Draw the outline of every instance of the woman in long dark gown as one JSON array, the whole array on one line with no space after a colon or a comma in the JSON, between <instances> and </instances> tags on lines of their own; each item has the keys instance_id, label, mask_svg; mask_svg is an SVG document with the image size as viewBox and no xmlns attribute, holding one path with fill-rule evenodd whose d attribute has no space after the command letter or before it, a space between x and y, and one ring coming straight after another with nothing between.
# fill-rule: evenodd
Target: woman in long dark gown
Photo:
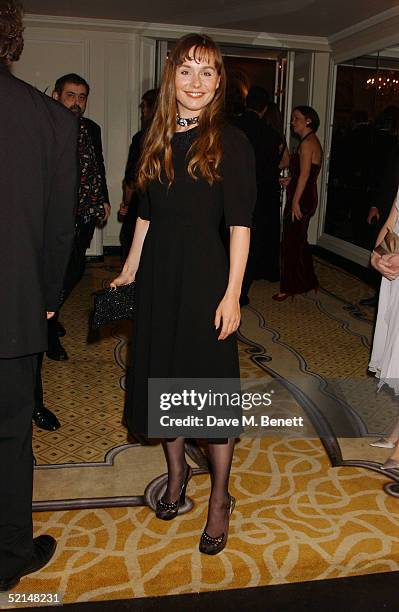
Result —
<instances>
[{"instance_id":1,"label":"woman in long dark gown","mask_svg":"<svg viewBox=\"0 0 399 612\"><path fill-rule=\"evenodd\" d=\"M307 234L310 220L316 210L318 202L317 185L317 180L322 164L323 152L316 133L320 123L317 113L313 108L306 106L299 106L293 109L291 123L293 131L301 139L296 152L291 156L290 165L291 176L287 186L287 201L284 211L281 253L281 269L280 292L272 297L277 301L283 301L291 296L309 291L318 288L318 281L314 271L311 248L307 240Z\"/></svg>"},{"instance_id":2,"label":"woman in long dark gown","mask_svg":"<svg viewBox=\"0 0 399 612\"><path fill-rule=\"evenodd\" d=\"M145 139L137 177L137 186L144 194L141 201L132 246L122 271L110 286L125 285L137 278L133 365L130 369L125 417L131 433L148 433L148 381L152 378L177 379L192 378L239 378L238 352L235 333L240 321L239 297L249 249L251 219L256 197L255 163L252 149L244 133L224 122L223 109L226 78L220 51L210 37L195 34L182 37L167 60L154 117ZM227 491L234 446L234 437L222 440L210 440L208 448L211 467L211 491L206 528L200 539L200 552L215 555L224 548L227 538L229 517L234 507L234 500ZM185 459L183 436L162 441L169 473L166 492L157 503L156 516L164 520L174 519L185 498L185 491L192 472ZM228 263L219 231L222 216L230 230L230 259Z\"/></svg>"}]
</instances>

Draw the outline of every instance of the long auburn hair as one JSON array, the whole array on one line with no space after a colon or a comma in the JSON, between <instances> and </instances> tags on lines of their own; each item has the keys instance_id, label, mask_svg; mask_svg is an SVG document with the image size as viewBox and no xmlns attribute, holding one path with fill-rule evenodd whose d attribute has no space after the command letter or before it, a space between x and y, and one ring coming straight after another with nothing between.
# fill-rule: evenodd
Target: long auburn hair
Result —
<instances>
[{"instance_id":1,"label":"long auburn hair","mask_svg":"<svg viewBox=\"0 0 399 612\"><path fill-rule=\"evenodd\" d=\"M203 59L213 58L220 82L213 99L202 111L199 122L198 135L187 153L189 176L195 180L200 176L207 180L210 185L222 178L219 171L222 157L221 132L224 121L224 104L226 85L226 75L220 50L216 43L207 35L189 34L180 39L166 61L154 116L145 138L139 163L136 186L142 191L146 189L149 183L155 180L162 182L162 175L164 175L169 186L173 183L174 173L171 142L176 129L176 116L178 109L176 100L175 77L177 68L187 60L195 59L198 63Z\"/></svg>"}]
</instances>

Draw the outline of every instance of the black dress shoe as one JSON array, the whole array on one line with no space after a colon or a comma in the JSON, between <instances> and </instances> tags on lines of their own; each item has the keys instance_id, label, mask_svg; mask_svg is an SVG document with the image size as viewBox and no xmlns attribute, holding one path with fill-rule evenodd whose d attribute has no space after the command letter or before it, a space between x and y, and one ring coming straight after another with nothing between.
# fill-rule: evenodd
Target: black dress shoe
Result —
<instances>
[{"instance_id":1,"label":"black dress shoe","mask_svg":"<svg viewBox=\"0 0 399 612\"><path fill-rule=\"evenodd\" d=\"M46 352L47 357L50 359L58 361L65 361L69 359L67 352L65 350L58 339L57 337L57 341L51 344Z\"/></svg>"},{"instance_id":2,"label":"black dress shoe","mask_svg":"<svg viewBox=\"0 0 399 612\"><path fill-rule=\"evenodd\" d=\"M48 409L44 406L35 407L33 414L33 419L36 425L41 429L49 431L54 431L61 427L61 425L55 414Z\"/></svg>"},{"instance_id":3,"label":"black dress shoe","mask_svg":"<svg viewBox=\"0 0 399 612\"><path fill-rule=\"evenodd\" d=\"M56 321L55 325L56 331L58 337L63 337L66 335L66 331L64 327L60 321Z\"/></svg>"},{"instance_id":4,"label":"black dress shoe","mask_svg":"<svg viewBox=\"0 0 399 612\"><path fill-rule=\"evenodd\" d=\"M13 576L6 579L0 578L0 592L8 591L17 585L22 577L29 574L37 571L44 567L51 559L55 552L57 543L53 537L48 535L41 535L33 540L34 549L32 558L28 565Z\"/></svg>"}]
</instances>

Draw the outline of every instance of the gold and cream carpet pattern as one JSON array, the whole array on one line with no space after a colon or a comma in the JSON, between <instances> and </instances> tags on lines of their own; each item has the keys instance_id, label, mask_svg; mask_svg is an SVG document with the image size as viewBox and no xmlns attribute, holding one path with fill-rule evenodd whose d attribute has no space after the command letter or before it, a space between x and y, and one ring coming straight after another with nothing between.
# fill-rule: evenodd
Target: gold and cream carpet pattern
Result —
<instances>
[{"instance_id":1,"label":"gold and cream carpet pattern","mask_svg":"<svg viewBox=\"0 0 399 612\"><path fill-rule=\"evenodd\" d=\"M246 439L237 446L231 481L231 493L237 497L237 506L232 516L228 546L223 553L214 558L201 555L196 548L205 523L209 482L207 475L194 476L189 485L189 494L195 504L192 511L168 523L159 521L149 508L141 507L37 513L35 517L35 533L49 532L59 539L58 550L53 562L39 573L23 580L18 588L22 592L64 592L64 602L127 598L245 587L399 570L398 501L382 492L383 476L357 468L332 468L318 439L289 441L267 438ZM133 479L137 469L132 465Z\"/></svg>"},{"instance_id":2,"label":"gold and cream carpet pattern","mask_svg":"<svg viewBox=\"0 0 399 612\"><path fill-rule=\"evenodd\" d=\"M242 376L271 380L278 374L281 393L296 412L306 416L308 438L294 439L286 436L250 437L245 434L237 445L231 479L231 492L238 500L232 519L228 546L222 554L212 559L198 553L198 541L205 522L210 477L197 469L187 491L195 506L168 524L157 519L150 507L138 504L154 503L148 486L152 481L162 485L165 468L160 445L143 446L128 442L121 422L128 330L125 324L104 330L97 341L86 344L90 293L115 274L119 265L112 259L105 265L91 264L85 278L63 309L62 318L69 334L62 340L71 358L65 363L45 361L44 380L46 403L58 416L64 426L56 433L34 430L35 474L35 501L40 504L62 500L57 510L34 513L35 534L52 533L60 542L54 560L44 570L23 580L17 590L24 592L62 592L66 602L116 599L255 586L353 575L399 569L398 502L381 489L389 478L380 472L352 466L333 467L314 429L315 421L304 398L314 399L325 391L324 381L331 378L364 379L374 389L375 381L365 375L371 338L373 310L358 310L358 301L371 290L357 279L322 261L316 263L322 291L278 304L269 299L278 287L259 280L252 289L250 306L243 310L240 349ZM369 435L390 425L396 414L395 401L381 391L377 399L384 404L385 416L369 400L369 408L360 406L353 423L363 422ZM121 507L87 507L98 498L114 499ZM369 452L368 460L381 461L387 456L387 450L377 456L363 439L364 452ZM72 498L78 509L64 510ZM122 505L128 496L130 507Z\"/></svg>"},{"instance_id":3,"label":"gold and cream carpet pattern","mask_svg":"<svg viewBox=\"0 0 399 612\"><path fill-rule=\"evenodd\" d=\"M129 323L101 330L98 338L94 333L88 340L88 322L90 311L93 305L93 292L102 288L104 282L112 278L113 271L117 274L117 258L112 261L114 267L102 264L89 264L84 280L78 285L62 310L61 319L67 330L67 335L61 340L71 359L64 362L57 362L44 358L42 374L45 405L56 414L62 425L57 432L35 431L33 449L38 465L53 464L91 462L103 461L104 457L109 450L126 441L125 429L121 427L123 393L119 384L124 372L115 359L115 355L121 342L125 343L129 330ZM123 327L124 334L121 339L119 331Z\"/></svg>"}]
</instances>

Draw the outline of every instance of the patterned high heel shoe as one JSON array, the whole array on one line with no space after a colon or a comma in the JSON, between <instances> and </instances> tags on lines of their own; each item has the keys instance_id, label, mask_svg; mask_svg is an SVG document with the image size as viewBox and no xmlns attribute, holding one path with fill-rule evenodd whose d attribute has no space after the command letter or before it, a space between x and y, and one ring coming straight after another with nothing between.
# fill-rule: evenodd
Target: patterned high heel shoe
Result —
<instances>
[{"instance_id":1,"label":"patterned high heel shoe","mask_svg":"<svg viewBox=\"0 0 399 612\"><path fill-rule=\"evenodd\" d=\"M210 555L215 555L222 551L225 547L227 543L228 535L228 525L226 531L226 532L217 537L212 537L207 534L205 529L201 536L199 546L199 552ZM235 507L236 501L234 497L229 494L229 503L227 508L228 514L229 519Z\"/></svg>"},{"instance_id":2,"label":"patterned high heel shoe","mask_svg":"<svg viewBox=\"0 0 399 612\"><path fill-rule=\"evenodd\" d=\"M185 477L181 484L179 495L179 498L174 502L165 502L162 498L157 501L156 508L156 516L160 519L165 521L174 519L178 513L179 507L185 503L185 496L187 485L192 475L192 470L190 466L186 463L186 470Z\"/></svg>"}]
</instances>

